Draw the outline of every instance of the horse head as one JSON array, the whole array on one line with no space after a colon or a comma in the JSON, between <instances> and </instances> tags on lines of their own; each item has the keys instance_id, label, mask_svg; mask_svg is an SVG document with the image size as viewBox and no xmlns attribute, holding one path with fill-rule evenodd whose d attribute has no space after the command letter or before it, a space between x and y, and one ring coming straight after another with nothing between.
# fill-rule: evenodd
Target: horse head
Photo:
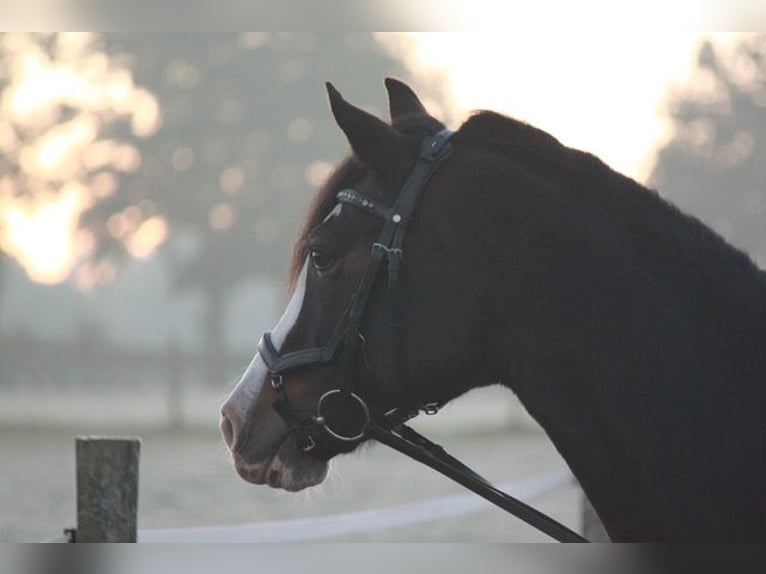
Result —
<instances>
[{"instance_id":1,"label":"horse head","mask_svg":"<svg viewBox=\"0 0 766 574\"><path fill-rule=\"evenodd\" d=\"M449 172L450 159L437 166L420 183L418 207L404 222L395 210L402 189L423 157L423 141L444 130L444 125L428 113L413 91L400 81L388 79L390 124L346 102L332 85L327 85L331 111L353 150L318 192L295 247L289 302L276 327L264 337L253 360L222 407L221 431L232 453L237 471L247 481L295 491L320 483L327 475L328 461L339 453L351 451L364 441L364 427L370 420L382 422L386 413L395 408L414 408L445 403L480 382L491 383L480 341L487 328L480 279L471 273L470 254L457 238L461 212L447 200L456 194ZM407 240L400 245L379 243L387 225Z\"/></svg>"}]
</instances>

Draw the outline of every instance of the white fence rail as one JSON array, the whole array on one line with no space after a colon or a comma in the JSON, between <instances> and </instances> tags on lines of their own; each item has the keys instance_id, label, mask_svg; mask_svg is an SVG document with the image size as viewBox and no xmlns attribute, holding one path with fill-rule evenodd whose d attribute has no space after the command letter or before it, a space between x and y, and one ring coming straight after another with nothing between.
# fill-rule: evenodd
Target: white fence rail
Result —
<instances>
[{"instance_id":1,"label":"white fence rail","mask_svg":"<svg viewBox=\"0 0 766 574\"><path fill-rule=\"evenodd\" d=\"M491 506L489 502L471 493L429 499L415 503L317 517L236 525L175 529L138 530L138 542L149 543L165 543L284 542L314 541L352 534L367 533L390 528L413 525L475 512ZM501 489L527 502L538 496L572 484L573 478L567 469L534 476L500 485Z\"/></svg>"}]
</instances>

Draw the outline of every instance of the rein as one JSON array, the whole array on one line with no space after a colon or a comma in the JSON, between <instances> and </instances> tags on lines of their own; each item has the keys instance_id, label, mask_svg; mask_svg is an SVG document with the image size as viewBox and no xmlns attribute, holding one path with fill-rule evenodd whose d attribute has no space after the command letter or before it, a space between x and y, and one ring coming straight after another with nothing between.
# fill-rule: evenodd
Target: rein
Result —
<instances>
[{"instance_id":1,"label":"rein","mask_svg":"<svg viewBox=\"0 0 766 574\"><path fill-rule=\"evenodd\" d=\"M498 489L483 477L449 454L439 445L430 441L407 425L402 425L394 429L387 429L369 421L367 428L367 436L433 469L468 489L505 511L513 515L559 542L589 542L585 538L555 520L516 498Z\"/></svg>"},{"instance_id":2,"label":"rein","mask_svg":"<svg viewBox=\"0 0 766 574\"><path fill-rule=\"evenodd\" d=\"M341 442L356 442L366 439L373 439L437 471L560 542L588 542L583 537L549 517L498 489L474 471L404 423L420 413L435 414L441 406L437 403L418 403L411 409L395 408L385 414L385 426L372 421L367 403L355 392L354 373L361 344L363 353L365 343L360 327L372 289L384 263L387 269L387 292L390 314L389 325L393 330L399 327L397 293L406 230L424 189L434 171L451 152L450 131L445 129L423 140L418 159L392 207L385 206L374 199L353 189L344 189L336 195L337 201L362 209L382 219L384 224L377 241L373 244L368 265L354 295L325 346L283 353L276 349L269 331L259 341L258 350L271 375L271 383L277 397L272 406L285 422L302 450L309 452L316 447L315 433L322 432ZM282 376L289 371L328 364L340 361L342 376L342 385L323 394L317 403L315 415L306 417L299 414L290 403ZM351 408L357 409L363 421L357 432L349 433L331 426L324 414L325 404L336 397L349 399ZM395 342L396 365L400 381L407 380L400 336Z\"/></svg>"}]
</instances>

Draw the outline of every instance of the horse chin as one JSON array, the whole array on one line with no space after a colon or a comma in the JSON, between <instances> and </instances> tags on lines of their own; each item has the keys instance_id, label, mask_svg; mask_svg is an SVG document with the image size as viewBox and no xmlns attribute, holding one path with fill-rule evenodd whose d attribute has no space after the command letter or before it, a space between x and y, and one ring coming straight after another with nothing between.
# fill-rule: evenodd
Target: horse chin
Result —
<instances>
[{"instance_id":1,"label":"horse chin","mask_svg":"<svg viewBox=\"0 0 766 574\"><path fill-rule=\"evenodd\" d=\"M327 476L329 466L328 462L309 455L300 450L292 439L288 438L281 445L273 456L260 463L249 463L239 455L235 455L234 461L236 470L240 477L251 483L261 485L266 484L273 488L294 492L322 483Z\"/></svg>"}]
</instances>

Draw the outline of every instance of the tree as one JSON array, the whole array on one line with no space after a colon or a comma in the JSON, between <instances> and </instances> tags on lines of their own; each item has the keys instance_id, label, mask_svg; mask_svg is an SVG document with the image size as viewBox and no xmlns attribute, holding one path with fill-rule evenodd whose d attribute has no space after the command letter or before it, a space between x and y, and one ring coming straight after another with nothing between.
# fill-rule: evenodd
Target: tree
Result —
<instances>
[{"instance_id":1,"label":"tree","mask_svg":"<svg viewBox=\"0 0 766 574\"><path fill-rule=\"evenodd\" d=\"M121 61L106 54L98 35L85 33L5 33L0 36L0 259L10 257L26 261L25 268L33 279L54 282L64 279L75 264L73 253L67 247L76 222L75 214L116 192L118 175L136 171L139 161L135 140L153 135L159 124L157 101L149 92L135 84L129 70ZM45 216L46 209L50 224L34 233L60 233L59 241L39 242L33 233L24 232L35 217ZM6 266L0 261L0 271Z\"/></svg>"},{"instance_id":2,"label":"tree","mask_svg":"<svg viewBox=\"0 0 766 574\"><path fill-rule=\"evenodd\" d=\"M763 224L766 209L766 35L747 35L728 51L707 42L699 51L695 82L672 100L670 110L674 133L670 142L660 150L656 165L650 178L650 183L680 206L704 220L730 241L764 263L766 259L766 228Z\"/></svg>"}]
</instances>

